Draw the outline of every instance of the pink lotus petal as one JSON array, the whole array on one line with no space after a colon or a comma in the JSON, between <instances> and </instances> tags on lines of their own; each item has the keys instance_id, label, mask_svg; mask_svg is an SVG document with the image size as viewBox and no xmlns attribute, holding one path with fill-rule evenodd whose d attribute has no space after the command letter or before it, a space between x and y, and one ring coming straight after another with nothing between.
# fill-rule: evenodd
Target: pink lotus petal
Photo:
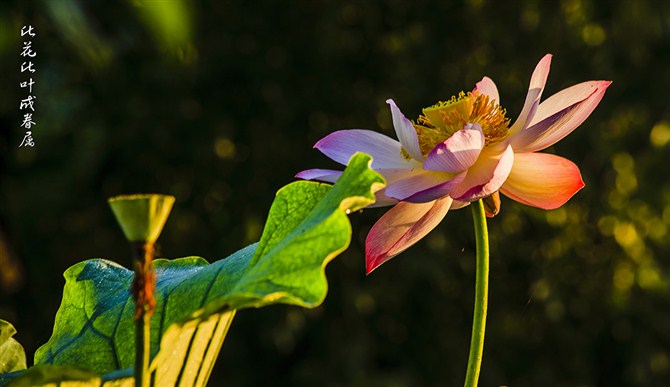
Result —
<instances>
[{"instance_id":1,"label":"pink lotus petal","mask_svg":"<svg viewBox=\"0 0 670 387\"><path fill-rule=\"evenodd\" d=\"M402 146L412 158L418 161L423 161L425 158L420 150L417 133L413 125L403 114L392 99L385 100L391 109L393 122L396 134Z\"/></svg>"},{"instance_id":2,"label":"pink lotus petal","mask_svg":"<svg viewBox=\"0 0 670 387\"><path fill-rule=\"evenodd\" d=\"M554 144L569 134L589 116L602 99L607 88L612 83L609 81L591 81L578 84L558 92L540 104L535 115L528 128L522 131L509 140L517 153L534 152L544 149Z\"/></svg>"},{"instance_id":3,"label":"pink lotus petal","mask_svg":"<svg viewBox=\"0 0 670 387\"><path fill-rule=\"evenodd\" d=\"M398 200L388 197L385 193L385 189L382 189L376 192L375 193L376 199L375 203L374 203L370 205L366 207L369 208L385 207L394 205L398 203Z\"/></svg>"},{"instance_id":4,"label":"pink lotus petal","mask_svg":"<svg viewBox=\"0 0 670 387\"><path fill-rule=\"evenodd\" d=\"M342 171L323 169L311 169L300 172L294 176L297 178L307 180L316 180L331 183L335 183L343 173ZM375 192L376 202L368 206L368 208L389 206L397 204L398 200L389 197L385 195L384 189ZM391 172L397 175L402 174L398 171Z\"/></svg>"},{"instance_id":5,"label":"pink lotus petal","mask_svg":"<svg viewBox=\"0 0 670 387\"><path fill-rule=\"evenodd\" d=\"M385 178L387 186L399 180L408 178L421 172L420 166L413 168L386 168L376 169L375 171L381 174Z\"/></svg>"},{"instance_id":6,"label":"pink lotus petal","mask_svg":"<svg viewBox=\"0 0 670 387\"><path fill-rule=\"evenodd\" d=\"M455 210L463 208L470 205L472 203L468 202L464 202L455 200L454 199L451 205L450 210Z\"/></svg>"},{"instance_id":7,"label":"pink lotus petal","mask_svg":"<svg viewBox=\"0 0 670 387\"><path fill-rule=\"evenodd\" d=\"M495 100L500 105L499 93L495 84L490 78L484 77L481 81L476 84L475 90L479 92L484 95L488 96L490 100Z\"/></svg>"},{"instance_id":8,"label":"pink lotus petal","mask_svg":"<svg viewBox=\"0 0 670 387\"><path fill-rule=\"evenodd\" d=\"M417 242L438 225L448 211L452 202L452 198L447 197L431 202L418 204L401 202L384 214L371 229L366 239L366 275L370 273L382 264L405 250Z\"/></svg>"},{"instance_id":9,"label":"pink lotus petal","mask_svg":"<svg viewBox=\"0 0 670 387\"><path fill-rule=\"evenodd\" d=\"M485 143L485 137L479 124L473 124L471 126L458 131L442 143L438 144L428 155L426 160L423 165L424 169L429 170L456 173L466 170L475 163Z\"/></svg>"},{"instance_id":10,"label":"pink lotus petal","mask_svg":"<svg viewBox=\"0 0 670 387\"><path fill-rule=\"evenodd\" d=\"M417 163L419 162L406 160L401 154L401 146L399 142L379 133L367 130L354 129L352 130L342 130L334 132L317 142L314 147L319 150L327 156L340 164L347 165L350 158L357 152L364 152L370 154L373 158L372 169L389 168L409 168L415 165L421 165Z\"/></svg>"},{"instance_id":11,"label":"pink lotus petal","mask_svg":"<svg viewBox=\"0 0 670 387\"><path fill-rule=\"evenodd\" d=\"M399 180L408 178L416 174L420 169L420 167L416 168L404 169L390 169L386 168L382 169L377 169L376 172L380 173L385 178L387 186ZM375 192L376 198L376 202L368 207L382 207L394 205L399 201L386 195L385 189L382 190Z\"/></svg>"},{"instance_id":12,"label":"pink lotus petal","mask_svg":"<svg viewBox=\"0 0 670 387\"><path fill-rule=\"evenodd\" d=\"M465 173L455 175L441 172L425 171L420 171L408 177L387 185L385 192L386 195L394 199L416 203L420 203L433 201L449 194L454 187L458 186L463 180Z\"/></svg>"},{"instance_id":13,"label":"pink lotus petal","mask_svg":"<svg viewBox=\"0 0 670 387\"><path fill-rule=\"evenodd\" d=\"M404 199L404 201L415 203L421 203L435 200L449 195L453 189L461 183L467 174L463 172L454 177L450 180L436 186L431 187L418 192Z\"/></svg>"},{"instance_id":14,"label":"pink lotus petal","mask_svg":"<svg viewBox=\"0 0 670 387\"><path fill-rule=\"evenodd\" d=\"M515 156L512 147L508 145L502 153L486 148L482 153L476 163L468 169L467 174L463 182L451 192L450 196L455 200L470 202L483 198L492 194L500 188L507 178L513 166Z\"/></svg>"},{"instance_id":15,"label":"pink lotus petal","mask_svg":"<svg viewBox=\"0 0 670 387\"><path fill-rule=\"evenodd\" d=\"M500 192L514 200L524 204L547 210L558 208L565 203L584 186L579 169L573 162L561 157L543 153L521 153L515 155L513 168L507 179L501 188Z\"/></svg>"},{"instance_id":16,"label":"pink lotus petal","mask_svg":"<svg viewBox=\"0 0 670 387\"><path fill-rule=\"evenodd\" d=\"M519 132L524 128L528 126L528 124L533 118L536 113L542 93L544 89L550 68L552 56L551 54L546 54L537 65L532 75L526 99L522 110L517 119L510 129L510 134L513 135Z\"/></svg>"},{"instance_id":17,"label":"pink lotus petal","mask_svg":"<svg viewBox=\"0 0 670 387\"><path fill-rule=\"evenodd\" d=\"M300 179L307 180L317 180L331 183L335 183L339 178L342 175L343 171L332 170L324 169L312 169L308 170L302 171L295 175L295 177Z\"/></svg>"}]
</instances>

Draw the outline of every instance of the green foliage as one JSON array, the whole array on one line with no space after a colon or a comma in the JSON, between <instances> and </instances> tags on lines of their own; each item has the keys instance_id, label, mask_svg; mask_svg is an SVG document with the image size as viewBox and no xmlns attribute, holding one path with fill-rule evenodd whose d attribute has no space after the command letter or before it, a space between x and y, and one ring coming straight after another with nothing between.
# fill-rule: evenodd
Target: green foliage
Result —
<instances>
[{"instance_id":1,"label":"green foliage","mask_svg":"<svg viewBox=\"0 0 670 387\"><path fill-rule=\"evenodd\" d=\"M15 340L12 336L16 333L16 330L12 324L6 321L0 319L0 374L22 370L26 368L26 358L24 350L20 343Z\"/></svg>"},{"instance_id":2,"label":"green foliage","mask_svg":"<svg viewBox=\"0 0 670 387\"><path fill-rule=\"evenodd\" d=\"M150 370L155 386L172 385L182 385L198 387L206 385L216 358L235 314L235 309L221 313L215 313L205 318L197 318L174 324L166 331L161 340L160 351L150 366Z\"/></svg>"},{"instance_id":3,"label":"green foliage","mask_svg":"<svg viewBox=\"0 0 670 387\"><path fill-rule=\"evenodd\" d=\"M66 386L79 387L96 387L101 385L101 378L93 373L82 370L73 366L53 365L40 365L31 368L15 378L7 385L11 387L59 386L68 387Z\"/></svg>"},{"instance_id":4,"label":"green foliage","mask_svg":"<svg viewBox=\"0 0 670 387\"><path fill-rule=\"evenodd\" d=\"M197 387L206 386L210 373L229 327L235 314L235 310L213 314L204 319L196 318L173 324L167 330L161 340L160 350L150 367L151 379L154 386L184 385ZM54 383L64 386L119 387L131 387L135 386L132 369L127 369L112 371L100 377L95 374L72 366L43 364L34 367L14 378L0 376L0 386L50 386Z\"/></svg>"},{"instance_id":5,"label":"green foliage","mask_svg":"<svg viewBox=\"0 0 670 387\"><path fill-rule=\"evenodd\" d=\"M335 186L313 182L297 181L279 190L270 210L266 226L259 243L251 245L222 260L209 264L203 258L191 257L172 260L159 259L153 262L157 278L157 307L152 320L151 339L154 355L161 349L152 367L160 384L173 384L182 377L189 378L187 384L204 385L224 336L237 309L281 303L310 307L318 306L326 296L327 286L324 270L327 263L349 245L352 230L346 215L375 202L373 191L384 186L384 180L369 168L370 155L356 154ZM35 364L72 365L100 374L133 366L134 357L133 302L128 290L134 273L111 261L95 259L76 264L65 272L66 283L61 307L57 313L53 336L35 355ZM206 376L200 378L201 369Z\"/></svg>"}]
</instances>

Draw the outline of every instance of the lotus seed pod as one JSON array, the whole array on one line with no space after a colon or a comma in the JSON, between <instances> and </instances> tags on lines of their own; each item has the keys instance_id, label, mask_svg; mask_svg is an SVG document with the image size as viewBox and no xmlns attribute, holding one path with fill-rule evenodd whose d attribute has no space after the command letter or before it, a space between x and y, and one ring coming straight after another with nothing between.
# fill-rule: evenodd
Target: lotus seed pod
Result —
<instances>
[{"instance_id":1,"label":"lotus seed pod","mask_svg":"<svg viewBox=\"0 0 670 387\"><path fill-rule=\"evenodd\" d=\"M174 196L155 194L134 194L132 195L123 195L110 198L109 203L114 214L123 231L126 238L129 242L136 242L155 243L159 236L169 215L175 200Z\"/></svg>"}]
</instances>

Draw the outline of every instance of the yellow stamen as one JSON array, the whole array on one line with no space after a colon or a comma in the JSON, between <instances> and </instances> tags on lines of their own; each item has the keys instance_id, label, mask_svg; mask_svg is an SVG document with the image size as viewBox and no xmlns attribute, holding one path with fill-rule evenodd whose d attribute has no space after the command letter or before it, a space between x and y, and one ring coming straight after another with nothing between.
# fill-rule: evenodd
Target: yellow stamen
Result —
<instances>
[{"instance_id":1,"label":"yellow stamen","mask_svg":"<svg viewBox=\"0 0 670 387\"><path fill-rule=\"evenodd\" d=\"M423 114L414 125L417 132L421 152L426 155L439 143L444 141L463 128L468 123L476 123L480 125L484 134L486 145L502 141L507 137L509 129L509 120L505 117L506 111L488 97L475 91L466 93L462 92L457 96L452 97L449 101L441 101L430 107L423 109Z\"/></svg>"},{"instance_id":2,"label":"yellow stamen","mask_svg":"<svg viewBox=\"0 0 670 387\"><path fill-rule=\"evenodd\" d=\"M474 98L473 107L470 115L469 122L474 123L479 123L486 138L486 144L495 143L502 141L507 137L509 130L509 126L510 120L505 117L506 111L495 101L490 100L488 96L477 93L478 95Z\"/></svg>"},{"instance_id":3,"label":"yellow stamen","mask_svg":"<svg viewBox=\"0 0 670 387\"><path fill-rule=\"evenodd\" d=\"M430 107L423 109L423 112L426 117L433 125L442 130L452 134L461 129L462 129L462 123L467 121L473 109L473 99L471 93L466 94L462 92L456 97L452 97L448 102L441 101Z\"/></svg>"}]
</instances>

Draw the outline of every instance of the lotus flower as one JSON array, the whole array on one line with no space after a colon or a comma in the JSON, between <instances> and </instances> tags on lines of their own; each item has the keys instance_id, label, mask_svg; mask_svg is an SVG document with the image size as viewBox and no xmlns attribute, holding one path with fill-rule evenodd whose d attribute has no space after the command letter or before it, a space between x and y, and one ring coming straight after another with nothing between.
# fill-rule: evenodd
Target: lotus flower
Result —
<instances>
[{"instance_id":1,"label":"lotus flower","mask_svg":"<svg viewBox=\"0 0 670 387\"><path fill-rule=\"evenodd\" d=\"M495 83L485 76L471 92L461 94L422 110L423 114L414 122L408 121L392 99L388 100L398 141L376 132L356 129L336 131L317 142L314 147L343 166L356 151L366 152L374 158L371 167L387 179L387 188L377 192L377 206L395 205L371 228L366 240L366 266L368 274L380 265L410 247L438 225L449 210L463 207L478 199L498 199L498 192L520 203L544 209L559 208L584 186L579 169L574 163L562 157L538 152L554 144L570 133L588 117L601 100L611 81L588 81L565 89L539 103L549 71L552 56L548 54L541 59L533 72L524 105L518 118L511 124L499 102L499 95ZM335 182L342 172L333 170L312 169L298 173L297 178Z\"/></svg>"}]
</instances>

